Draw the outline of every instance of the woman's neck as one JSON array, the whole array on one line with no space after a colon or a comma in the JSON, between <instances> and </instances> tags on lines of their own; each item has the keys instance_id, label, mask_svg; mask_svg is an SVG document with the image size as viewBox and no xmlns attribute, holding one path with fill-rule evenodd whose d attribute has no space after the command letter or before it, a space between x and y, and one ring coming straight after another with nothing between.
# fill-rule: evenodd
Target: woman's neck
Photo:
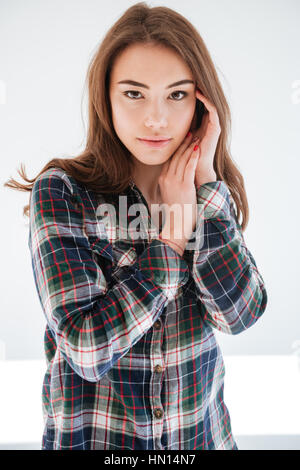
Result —
<instances>
[{"instance_id":1,"label":"woman's neck","mask_svg":"<svg viewBox=\"0 0 300 470\"><path fill-rule=\"evenodd\" d=\"M142 193L146 200L150 209L150 204L159 204L162 202L159 184L158 183L158 179L160 175L162 169L162 165L145 165L140 162L136 167L132 176L132 179L136 185Z\"/></svg>"}]
</instances>

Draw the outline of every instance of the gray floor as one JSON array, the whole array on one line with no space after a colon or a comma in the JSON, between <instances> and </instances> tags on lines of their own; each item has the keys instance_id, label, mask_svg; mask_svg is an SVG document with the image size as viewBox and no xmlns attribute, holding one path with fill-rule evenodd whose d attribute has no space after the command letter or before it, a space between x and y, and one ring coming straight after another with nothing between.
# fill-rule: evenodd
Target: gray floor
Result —
<instances>
[{"instance_id":1,"label":"gray floor","mask_svg":"<svg viewBox=\"0 0 300 470\"><path fill-rule=\"evenodd\" d=\"M235 437L239 450L300 450L300 435L266 435L254 436L241 435ZM8 444L6 445L0 444L0 450L40 450L40 443L19 443L17 444Z\"/></svg>"},{"instance_id":2,"label":"gray floor","mask_svg":"<svg viewBox=\"0 0 300 470\"><path fill-rule=\"evenodd\" d=\"M235 437L239 450L300 450L300 435L241 435Z\"/></svg>"}]
</instances>

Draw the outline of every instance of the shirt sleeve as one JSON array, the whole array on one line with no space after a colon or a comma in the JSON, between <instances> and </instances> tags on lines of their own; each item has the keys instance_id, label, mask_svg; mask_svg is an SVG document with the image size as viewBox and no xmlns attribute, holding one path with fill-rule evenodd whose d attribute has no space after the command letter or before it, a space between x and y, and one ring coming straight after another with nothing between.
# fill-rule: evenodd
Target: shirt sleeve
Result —
<instances>
[{"instance_id":1,"label":"shirt sleeve","mask_svg":"<svg viewBox=\"0 0 300 470\"><path fill-rule=\"evenodd\" d=\"M82 213L74 202L72 193L64 178L46 172L38 177L33 186L30 201L30 226L28 243L31 254L34 280L40 301L49 327L55 338L57 346L73 370L84 379L91 382L99 381L108 370L140 340L158 318L167 302L174 298L178 288L187 282L189 275L188 264L170 246L154 238L133 265L127 267L114 284L109 283L93 253L85 231Z\"/></svg>"},{"instance_id":2,"label":"shirt sleeve","mask_svg":"<svg viewBox=\"0 0 300 470\"><path fill-rule=\"evenodd\" d=\"M217 329L228 334L237 334L252 326L264 312L267 304L267 294L264 281L257 268L256 262L246 245L241 228L236 217L233 204L233 200L225 181L214 181L200 186L197 190L197 221L193 247L192 275L195 282L204 319Z\"/></svg>"}]
</instances>

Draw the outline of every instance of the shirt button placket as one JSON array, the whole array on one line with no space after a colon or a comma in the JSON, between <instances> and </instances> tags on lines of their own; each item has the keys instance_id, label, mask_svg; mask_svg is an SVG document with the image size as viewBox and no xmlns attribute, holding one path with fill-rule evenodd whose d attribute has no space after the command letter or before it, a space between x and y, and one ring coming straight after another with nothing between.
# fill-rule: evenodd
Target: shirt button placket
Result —
<instances>
[{"instance_id":1,"label":"shirt button placket","mask_svg":"<svg viewBox=\"0 0 300 470\"><path fill-rule=\"evenodd\" d=\"M153 331L150 356L152 372L152 376L150 382L151 397L150 399L153 415L153 436L155 449L162 449L161 443L161 439L163 431L163 422L164 412L161 400L162 378L162 374L164 370L164 362L161 347L163 330L163 326L160 320L157 320L153 325Z\"/></svg>"}]
</instances>

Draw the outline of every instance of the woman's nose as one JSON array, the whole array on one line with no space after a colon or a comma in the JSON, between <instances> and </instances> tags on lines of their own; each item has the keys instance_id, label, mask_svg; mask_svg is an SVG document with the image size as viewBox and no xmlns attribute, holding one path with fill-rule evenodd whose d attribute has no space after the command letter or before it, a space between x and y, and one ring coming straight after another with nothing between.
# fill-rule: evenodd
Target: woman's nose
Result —
<instances>
[{"instance_id":1,"label":"woman's nose","mask_svg":"<svg viewBox=\"0 0 300 470\"><path fill-rule=\"evenodd\" d=\"M165 106L161 101L162 100L155 100L149 104L146 111L145 124L148 125L155 126L153 125L163 126L167 125L167 110Z\"/></svg>"},{"instance_id":2,"label":"woman's nose","mask_svg":"<svg viewBox=\"0 0 300 470\"><path fill-rule=\"evenodd\" d=\"M167 118L166 113L165 113L161 111L156 111L154 112L148 113L145 119L145 125L148 126L166 126L167 124Z\"/></svg>"},{"instance_id":3,"label":"woman's nose","mask_svg":"<svg viewBox=\"0 0 300 470\"><path fill-rule=\"evenodd\" d=\"M167 124L166 119L162 118L161 119L157 118L158 119L151 118L147 118L145 121L145 126L150 127L167 127Z\"/></svg>"}]
</instances>

